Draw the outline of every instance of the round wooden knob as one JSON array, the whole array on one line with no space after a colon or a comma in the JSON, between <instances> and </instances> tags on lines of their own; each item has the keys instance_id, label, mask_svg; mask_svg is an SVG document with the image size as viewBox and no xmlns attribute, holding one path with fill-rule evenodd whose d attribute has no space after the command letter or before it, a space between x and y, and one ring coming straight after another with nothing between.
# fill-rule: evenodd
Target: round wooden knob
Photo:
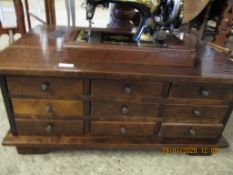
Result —
<instances>
[{"instance_id":1,"label":"round wooden knob","mask_svg":"<svg viewBox=\"0 0 233 175\"><path fill-rule=\"evenodd\" d=\"M132 88L128 85L127 84L124 88L124 92L127 94L131 94L132 92Z\"/></svg>"},{"instance_id":2,"label":"round wooden knob","mask_svg":"<svg viewBox=\"0 0 233 175\"><path fill-rule=\"evenodd\" d=\"M129 111L128 107L124 106L121 108L122 115L123 114L128 114L129 112Z\"/></svg>"},{"instance_id":3,"label":"round wooden knob","mask_svg":"<svg viewBox=\"0 0 233 175\"><path fill-rule=\"evenodd\" d=\"M194 129L190 129L189 132L191 136L196 136L196 131Z\"/></svg>"},{"instance_id":4,"label":"round wooden knob","mask_svg":"<svg viewBox=\"0 0 233 175\"><path fill-rule=\"evenodd\" d=\"M205 97L208 97L209 95L209 91L204 89L201 90L201 95Z\"/></svg>"},{"instance_id":5,"label":"round wooden knob","mask_svg":"<svg viewBox=\"0 0 233 175\"><path fill-rule=\"evenodd\" d=\"M46 128L46 132L48 133L52 132L53 126L52 124L48 124Z\"/></svg>"},{"instance_id":6,"label":"round wooden knob","mask_svg":"<svg viewBox=\"0 0 233 175\"><path fill-rule=\"evenodd\" d=\"M45 112L50 113L52 112L52 106L50 105L46 105L45 108Z\"/></svg>"},{"instance_id":7,"label":"round wooden knob","mask_svg":"<svg viewBox=\"0 0 233 175\"><path fill-rule=\"evenodd\" d=\"M193 112L193 116L196 117L200 117L201 116L201 112L197 110L194 110Z\"/></svg>"},{"instance_id":8,"label":"round wooden knob","mask_svg":"<svg viewBox=\"0 0 233 175\"><path fill-rule=\"evenodd\" d=\"M45 82L41 85L42 92L43 91L47 91L49 88L49 83Z\"/></svg>"},{"instance_id":9,"label":"round wooden knob","mask_svg":"<svg viewBox=\"0 0 233 175\"><path fill-rule=\"evenodd\" d=\"M127 132L125 127L121 127L120 130L121 134L126 134Z\"/></svg>"}]
</instances>

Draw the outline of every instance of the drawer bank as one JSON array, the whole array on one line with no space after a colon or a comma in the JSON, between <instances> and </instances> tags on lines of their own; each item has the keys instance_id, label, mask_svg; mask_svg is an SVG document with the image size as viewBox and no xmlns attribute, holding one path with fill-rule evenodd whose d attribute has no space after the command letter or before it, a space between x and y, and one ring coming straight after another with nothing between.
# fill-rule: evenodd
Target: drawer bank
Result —
<instances>
[{"instance_id":1,"label":"drawer bank","mask_svg":"<svg viewBox=\"0 0 233 175\"><path fill-rule=\"evenodd\" d=\"M188 147L200 150L204 148L224 148L228 145L222 134L232 111L233 89L233 64L222 54L216 52L204 44L200 44L196 66L192 68L170 67L99 62L77 61L68 62L63 59L63 52L57 44L55 37L43 37L56 30L66 30L61 27L38 27L31 32L27 34L8 48L0 53L1 88L10 124L10 129L2 143L7 146L16 146L18 153L44 153L50 150L64 148L112 148L145 149L179 148ZM62 67L59 63L74 65L69 67Z\"/></svg>"}]
</instances>

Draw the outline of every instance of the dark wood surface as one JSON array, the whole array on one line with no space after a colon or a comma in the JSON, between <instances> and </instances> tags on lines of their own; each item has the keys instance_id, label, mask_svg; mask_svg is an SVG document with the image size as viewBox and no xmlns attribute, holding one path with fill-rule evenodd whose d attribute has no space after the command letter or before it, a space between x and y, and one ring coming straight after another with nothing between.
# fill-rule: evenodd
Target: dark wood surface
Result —
<instances>
[{"instance_id":1,"label":"dark wood surface","mask_svg":"<svg viewBox=\"0 0 233 175\"><path fill-rule=\"evenodd\" d=\"M109 148L113 149L117 148L134 149L160 149L164 147L171 147L175 148L187 146L186 147L200 148L207 147L211 148L215 147L220 148L224 148L228 147L228 144L223 136L217 142L209 140L207 141L203 139L171 139L173 138L162 140L157 137L135 137L133 138L117 136L95 136L93 140L93 136L83 136L77 137L73 136L59 137L50 137L36 136L32 137L28 136L20 136L16 137L11 134L12 133L8 133L3 141L3 145L14 146L29 147L51 148Z\"/></svg>"},{"instance_id":2,"label":"dark wood surface","mask_svg":"<svg viewBox=\"0 0 233 175\"><path fill-rule=\"evenodd\" d=\"M114 63L146 65L168 66L183 67L193 67L196 61L196 48L197 42L196 38L192 35L184 35L184 40L180 41L174 37L168 37L165 42L168 46L167 48L163 48L159 46L143 46L143 43L138 44L136 43L119 44L105 43L101 41L98 43L81 42L77 43L77 36L80 31L75 29L66 35L64 42L64 52L63 56L65 60L71 61L73 60L80 61L85 60L94 62L97 61ZM110 29L110 34L111 32L115 33L114 29ZM92 32L96 31L94 28ZM76 32L76 34L73 33Z\"/></svg>"},{"instance_id":3,"label":"dark wood surface","mask_svg":"<svg viewBox=\"0 0 233 175\"><path fill-rule=\"evenodd\" d=\"M11 126L11 134L8 134L4 140L4 145L16 145L19 153L45 152L47 148L68 147L101 148L160 148L166 146L189 146L208 147L215 146L222 147L226 146L225 142L221 139L221 135L226 125L232 110L233 65L225 55L216 52L203 44L199 45L198 62L194 68L162 67L148 65L109 63L111 62L98 62L82 60L68 61L63 58L62 38L58 37L68 30L63 27L56 27L57 31L54 34L54 27L38 27L5 50L0 53L0 74L2 75L1 84L3 88L3 95L6 99L5 103L8 107L8 115ZM70 68L60 67L58 63L65 63L74 64ZM42 147L46 148L43 150L37 150Z\"/></svg>"},{"instance_id":4,"label":"dark wood surface","mask_svg":"<svg viewBox=\"0 0 233 175\"><path fill-rule=\"evenodd\" d=\"M67 121L59 120L40 120L20 119L16 119L16 123L17 129L19 135L24 135L39 136L37 135L46 136L60 136L64 135L68 136L72 135L75 136L80 135L84 133L83 121L81 120L71 120Z\"/></svg>"},{"instance_id":5,"label":"dark wood surface","mask_svg":"<svg viewBox=\"0 0 233 175\"><path fill-rule=\"evenodd\" d=\"M91 115L94 116L100 116L104 117L112 116L135 116L150 117L156 117L159 109L159 104L157 103L158 104L136 103L122 102L102 101L93 101L91 104L92 108L91 109Z\"/></svg>"},{"instance_id":6,"label":"dark wood surface","mask_svg":"<svg viewBox=\"0 0 233 175\"><path fill-rule=\"evenodd\" d=\"M223 125L221 124L203 124L197 123L199 124L192 123L188 124L186 123L162 123L159 135L165 138L218 138L221 134L223 127Z\"/></svg>"},{"instance_id":7,"label":"dark wood surface","mask_svg":"<svg viewBox=\"0 0 233 175\"><path fill-rule=\"evenodd\" d=\"M53 79L46 77L22 77L8 76L7 79L8 87L10 96L15 97L21 96L22 97L46 98L74 98L79 96L83 94L83 82L84 81L70 78L63 79L65 78L53 78Z\"/></svg>"},{"instance_id":8,"label":"dark wood surface","mask_svg":"<svg viewBox=\"0 0 233 175\"><path fill-rule=\"evenodd\" d=\"M165 120L176 122L174 121L194 122L216 123L222 122L226 115L229 106L217 105L197 105L177 104L166 104L161 107L158 116L160 116L167 119Z\"/></svg>"},{"instance_id":9,"label":"dark wood surface","mask_svg":"<svg viewBox=\"0 0 233 175\"><path fill-rule=\"evenodd\" d=\"M107 136L111 135L120 136L153 136L156 132L157 134L158 127L157 123L153 122L131 122L113 121L115 122L109 121L92 121L91 124L91 131L92 135L98 135Z\"/></svg>"},{"instance_id":10,"label":"dark wood surface","mask_svg":"<svg viewBox=\"0 0 233 175\"><path fill-rule=\"evenodd\" d=\"M82 116L84 111L83 106L83 102L78 100L64 100L38 99L25 99L13 98L12 101L13 109L15 114L18 115L44 115L48 116L52 115L61 116Z\"/></svg>"},{"instance_id":11,"label":"dark wood surface","mask_svg":"<svg viewBox=\"0 0 233 175\"><path fill-rule=\"evenodd\" d=\"M209 99L213 100L220 99L227 99L232 100L233 98L233 84L225 86L221 85L217 85L193 84L175 83L172 86L170 94L171 99L172 98L184 98Z\"/></svg>"},{"instance_id":12,"label":"dark wood surface","mask_svg":"<svg viewBox=\"0 0 233 175\"><path fill-rule=\"evenodd\" d=\"M46 148L40 148L36 147L38 148L32 147L22 147L18 146L20 147L16 147L18 154L28 154L26 155L31 154L36 154L34 153L39 154L43 154L48 153L52 150L50 150Z\"/></svg>"},{"instance_id":13,"label":"dark wood surface","mask_svg":"<svg viewBox=\"0 0 233 175\"><path fill-rule=\"evenodd\" d=\"M136 99L140 99L144 98L145 99L149 99L155 97L160 97L167 93L166 91L168 84L167 84L163 82L155 82L137 81L133 81L127 80L123 81L109 80L92 80L91 85L91 95L94 97L105 97L112 98L116 97L124 99L131 99L135 100Z\"/></svg>"},{"instance_id":14,"label":"dark wood surface","mask_svg":"<svg viewBox=\"0 0 233 175\"><path fill-rule=\"evenodd\" d=\"M80 77L94 76L92 78L111 78L114 76L115 79L141 79L145 80L168 81L190 82L197 83L206 83L229 84L233 83L232 75L233 73L233 63L227 59L229 58L223 54L216 52L207 46L200 46L198 56L199 60L197 64L194 68L173 68L157 66L143 65L137 65L115 64L100 62L74 61L70 62L64 60L61 50L61 44L48 33L46 27L38 27L28 34L22 39L18 41L4 51L0 53L0 74L22 75L47 76ZM75 68L62 68L57 65L62 62L75 64ZM53 27L49 27L48 31L52 32L56 29ZM65 30L64 27L56 27L57 30Z\"/></svg>"}]
</instances>

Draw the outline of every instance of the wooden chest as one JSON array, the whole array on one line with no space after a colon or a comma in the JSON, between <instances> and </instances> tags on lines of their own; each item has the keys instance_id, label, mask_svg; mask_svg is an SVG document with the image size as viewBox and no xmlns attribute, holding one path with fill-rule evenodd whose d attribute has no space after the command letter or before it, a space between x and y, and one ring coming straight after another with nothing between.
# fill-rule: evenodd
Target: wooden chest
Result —
<instances>
[{"instance_id":1,"label":"wooden chest","mask_svg":"<svg viewBox=\"0 0 233 175\"><path fill-rule=\"evenodd\" d=\"M191 153L196 153L196 150L205 148L226 147L227 143L222 135L232 110L233 90L233 64L223 55L215 52L206 46L200 46L199 61L195 68L164 67L144 65L130 65L101 62L66 62L70 67L59 66L64 62L61 46L58 41L59 38L52 38L49 33L56 28L38 27L0 54L1 87L11 128L3 141L4 145L16 146L19 153L37 153L57 148L101 148L160 149L165 147L176 148L187 147L191 149ZM58 27L57 30L65 30Z\"/></svg>"}]
</instances>

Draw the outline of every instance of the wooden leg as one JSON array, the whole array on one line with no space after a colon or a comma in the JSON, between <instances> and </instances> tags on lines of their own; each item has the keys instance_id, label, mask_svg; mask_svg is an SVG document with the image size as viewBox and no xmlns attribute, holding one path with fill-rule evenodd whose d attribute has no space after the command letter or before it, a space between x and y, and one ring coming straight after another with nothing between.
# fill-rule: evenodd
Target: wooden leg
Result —
<instances>
[{"instance_id":1,"label":"wooden leg","mask_svg":"<svg viewBox=\"0 0 233 175\"><path fill-rule=\"evenodd\" d=\"M56 25L56 20L55 5L55 0L44 0L45 5L46 17L46 21L48 25Z\"/></svg>"},{"instance_id":2,"label":"wooden leg","mask_svg":"<svg viewBox=\"0 0 233 175\"><path fill-rule=\"evenodd\" d=\"M208 5L207 7L206 14L205 14L203 23L200 28L199 30L199 34L198 38L199 40L203 40L205 35L205 33L207 26L210 15L210 11L211 11L212 4L214 0L211 0Z\"/></svg>"},{"instance_id":3,"label":"wooden leg","mask_svg":"<svg viewBox=\"0 0 233 175\"><path fill-rule=\"evenodd\" d=\"M16 18L17 22L17 27L19 31L21 34L25 34L26 33L26 29L24 15L24 11L23 4L21 0L13 0L14 5L17 19Z\"/></svg>"},{"instance_id":4,"label":"wooden leg","mask_svg":"<svg viewBox=\"0 0 233 175\"><path fill-rule=\"evenodd\" d=\"M51 151L47 148L43 148L31 147L16 147L18 154L45 154L50 152Z\"/></svg>"},{"instance_id":5,"label":"wooden leg","mask_svg":"<svg viewBox=\"0 0 233 175\"><path fill-rule=\"evenodd\" d=\"M28 28L30 32L32 27L31 26L31 21L29 11L29 7L28 0L23 1L25 2L26 16L27 18Z\"/></svg>"}]
</instances>

